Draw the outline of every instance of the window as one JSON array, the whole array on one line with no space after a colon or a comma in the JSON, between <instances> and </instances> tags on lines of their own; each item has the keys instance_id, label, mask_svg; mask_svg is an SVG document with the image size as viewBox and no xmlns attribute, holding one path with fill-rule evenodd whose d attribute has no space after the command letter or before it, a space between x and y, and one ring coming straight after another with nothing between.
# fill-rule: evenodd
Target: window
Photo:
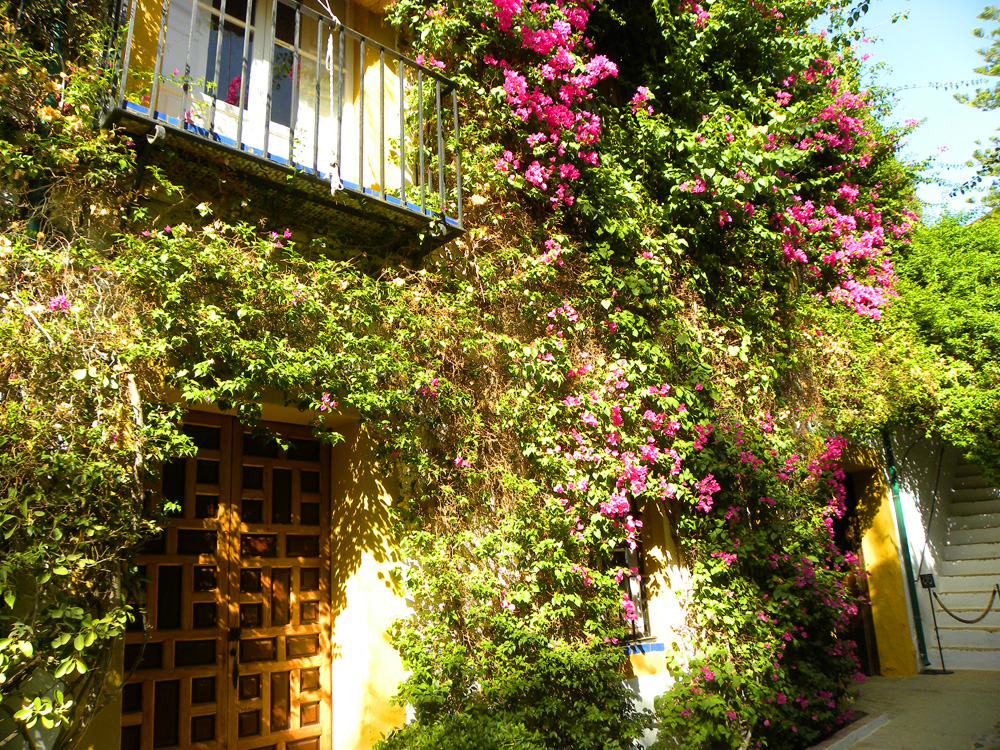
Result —
<instances>
[{"instance_id":1,"label":"window","mask_svg":"<svg viewBox=\"0 0 1000 750\"><path fill-rule=\"evenodd\" d=\"M630 549L628 545L621 545L614 550L612 559L615 568L633 572L632 576L623 576L620 582L622 593L628 595L635 608L635 619L627 619L623 611L624 624L627 630L626 637L630 639L639 639L651 636L643 561L643 549L641 541L637 540L636 549Z\"/></svg>"},{"instance_id":2,"label":"window","mask_svg":"<svg viewBox=\"0 0 1000 750\"><path fill-rule=\"evenodd\" d=\"M341 110L352 98L353 75L341 75L339 27L315 1L302 3L286 0L174 0L168 5L156 95L155 110L223 143L285 162L291 161L324 172L330 169ZM134 74L149 87L154 74L137 66ZM346 13L345 0L330 4L336 14ZM145 42L152 54L160 42L155 36ZM347 49L344 56L349 58L354 51Z\"/></svg>"},{"instance_id":3,"label":"window","mask_svg":"<svg viewBox=\"0 0 1000 750\"><path fill-rule=\"evenodd\" d=\"M231 105L238 105L242 80L242 70L245 45L249 61L253 59L253 39L254 29L252 22L256 12L256 1L250 9L251 25L247 26L247 0L227 0L224 19L221 14L221 0L213 0L210 18L210 35L204 67L204 78L207 84L206 90L218 92L217 96ZM248 85L244 93L243 107L245 107L249 91ZM201 12L209 12L204 7ZM221 30L221 50L220 45L220 26ZM249 27L249 41L247 32Z\"/></svg>"}]
</instances>

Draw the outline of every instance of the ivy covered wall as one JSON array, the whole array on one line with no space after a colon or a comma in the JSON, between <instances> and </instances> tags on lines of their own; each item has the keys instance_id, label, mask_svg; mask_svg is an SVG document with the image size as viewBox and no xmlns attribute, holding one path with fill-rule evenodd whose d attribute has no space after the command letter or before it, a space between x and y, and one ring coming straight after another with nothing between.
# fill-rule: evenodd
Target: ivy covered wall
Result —
<instances>
[{"instance_id":1,"label":"ivy covered wall","mask_svg":"<svg viewBox=\"0 0 1000 750\"><path fill-rule=\"evenodd\" d=\"M813 33L822 12L852 23L862 12L840 2L718 0L640 3L398 0L387 13L415 58L461 82L467 233L414 268L288 226L239 223L225 201L205 201L191 185L173 184L167 163L133 191L134 143L93 123L108 81L95 62L105 37L99 7L8 2L2 47L3 283L0 456L2 534L0 644L3 705L23 724L61 722L72 739L105 697L93 675L122 631L136 577L128 559L163 520L143 497L160 460L193 450L177 429L185 403L214 404L253 423L268 393L311 413L318 434L339 439L322 421L331 410L358 419L377 441L376 464L401 487L392 518L400 539L401 585L413 612L391 634L410 674L398 693L416 718L382 747L531 748L631 747L650 725L659 728L662 746L805 748L849 719L856 659L845 629L857 606L843 581L853 561L833 544L833 522L844 512L840 463L846 436L862 439L922 400L920 373L893 371L894 255L904 249L914 220L911 176L894 156L900 133L884 123L881 94L860 89L851 32ZM641 572L614 564L613 550L639 546L652 516L664 518L686 573L659 583L674 588L683 614L661 637L676 681L650 714L636 710L622 682L624 632L638 614L620 584ZM189 217L180 223L159 214L150 192L176 192ZM80 26L56 45L45 9ZM36 675L52 675L65 688L35 697Z\"/></svg>"}]
</instances>

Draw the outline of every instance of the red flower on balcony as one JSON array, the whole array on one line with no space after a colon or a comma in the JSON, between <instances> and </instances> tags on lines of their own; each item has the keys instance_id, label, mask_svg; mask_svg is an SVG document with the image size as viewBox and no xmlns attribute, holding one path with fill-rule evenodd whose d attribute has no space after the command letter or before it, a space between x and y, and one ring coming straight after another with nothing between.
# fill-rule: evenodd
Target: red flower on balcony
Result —
<instances>
[{"instance_id":1,"label":"red flower on balcony","mask_svg":"<svg viewBox=\"0 0 1000 750\"><path fill-rule=\"evenodd\" d=\"M235 106L239 105L240 97L240 91L242 84L241 76L238 75L233 77L229 84L226 102L231 105Z\"/></svg>"}]
</instances>

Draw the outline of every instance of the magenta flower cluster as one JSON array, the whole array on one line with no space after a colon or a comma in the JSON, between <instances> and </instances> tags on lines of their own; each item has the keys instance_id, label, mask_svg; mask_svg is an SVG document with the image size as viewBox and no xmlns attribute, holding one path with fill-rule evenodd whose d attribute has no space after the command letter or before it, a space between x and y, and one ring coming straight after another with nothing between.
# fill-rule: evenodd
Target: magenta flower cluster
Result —
<instances>
[{"instance_id":1,"label":"magenta flower cluster","mask_svg":"<svg viewBox=\"0 0 1000 750\"><path fill-rule=\"evenodd\" d=\"M873 191L863 205L856 204L861 189L844 181L834 197L821 205L794 195L791 204L781 213L775 214L773 221L784 235L783 252L788 262L803 265L810 276L819 277L825 272L831 277L832 285L826 296L832 301L845 304L858 314L878 320L885 306L896 294L894 287L896 278L890 256L891 250L886 243L886 228L895 237L903 236L917 217L908 211L899 225L888 219L871 203L878 196ZM815 248L822 248L819 258L809 252Z\"/></svg>"},{"instance_id":2,"label":"magenta flower cluster","mask_svg":"<svg viewBox=\"0 0 1000 750\"><path fill-rule=\"evenodd\" d=\"M876 207L882 186L862 187L863 179L851 174L867 168L883 146L865 125L864 115L870 107L867 92L853 93L843 78L835 76L831 61L817 57L806 69L783 78L774 94L776 107L799 106L794 115L800 118L804 127L784 133L746 131L747 137L768 152L799 151L805 159L820 158L828 162L826 185L798 186L796 171L738 161L726 168L693 175L678 184L679 192L704 195L701 199L712 206L715 223L725 232L732 225L748 222L761 207L768 211L771 226L782 235L781 248L786 263L801 269L806 280L820 282L816 296L847 307L860 316L879 319L896 294L891 245L894 240L904 240L917 219L911 210L888 216ZM720 116L704 115L702 128L695 138L699 142L714 140L727 144L735 141L737 127L728 114ZM745 188L728 196L728 205L718 206L730 184L743 185L777 177L785 187L784 191L776 185L747 201ZM812 113L799 111L812 106Z\"/></svg>"},{"instance_id":3,"label":"magenta flower cluster","mask_svg":"<svg viewBox=\"0 0 1000 750\"><path fill-rule=\"evenodd\" d=\"M598 155L594 147L601 136L601 119L583 106L593 95L594 88L602 79L617 75L617 66L603 55L589 57L587 51L592 44L583 33L594 4L586 0L560 0L533 3L526 7L522 0L493 0L494 15L501 30L521 43L521 48L535 61L526 69L518 69L506 60L487 54L483 62L501 68L504 78L503 89L512 113L529 128L521 155L508 150L496 161L496 168L511 178L517 174L532 187L547 196L553 208L563 204L569 206L575 201L571 183L580 178L582 166L598 164Z\"/></svg>"},{"instance_id":4,"label":"magenta flower cluster","mask_svg":"<svg viewBox=\"0 0 1000 750\"><path fill-rule=\"evenodd\" d=\"M60 294L49 299L47 306L50 311L68 311L71 309L71 305L66 295Z\"/></svg>"},{"instance_id":5,"label":"magenta flower cluster","mask_svg":"<svg viewBox=\"0 0 1000 750\"><path fill-rule=\"evenodd\" d=\"M867 94L851 92L842 78L834 77L825 82L825 87L833 99L809 120L812 129L796 140L771 137L765 148L773 151L788 144L800 151L823 152L844 159L841 182L838 188L821 199L795 194L788 205L774 214L771 221L784 234L783 251L787 262L805 267L806 274L815 278L826 276L830 283L826 296L831 302L844 304L860 315L879 320L884 309L896 295L894 288L896 280L887 243L887 232L894 238L905 236L917 219L909 210L896 220L885 216L873 206L879 194L873 189L866 196L850 179L852 168L866 168L871 161L878 145L864 123L863 115L868 106ZM782 81L782 87L791 88L800 83L810 92L834 71L829 60L818 59L802 73L789 76ZM793 94L780 90L776 94L779 104L789 104Z\"/></svg>"},{"instance_id":6,"label":"magenta flower cluster","mask_svg":"<svg viewBox=\"0 0 1000 750\"><path fill-rule=\"evenodd\" d=\"M235 106L239 106L240 92L242 85L242 79L240 75L236 75L231 80L229 84L226 99L225 101L229 104Z\"/></svg>"},{"instance_id":7,"label":"magenta flower cluster","mask_svg":"<svg viewBox=\"0 0 1000 750\"><path fill-rule=\"evenodd\" d=\"M711 15L704 7L694 0L685 0L677 9L683 12L695 15L694 24L699 27L704 26Z\"/></svg>"},{"instance_id":8,"label":"magenta flower cluster","mask_svg":"<svg viewBox=\"0 0 1000 750\"><path fill-rule=\"evenodd\" d=\"M635 94L631 99L630 103L633 113L637 113L641 110L646 111L650 116L654 112L653 107L647 103L653 97L648 88L644 86L639 86Z\"/></svg>"}]
</instances>

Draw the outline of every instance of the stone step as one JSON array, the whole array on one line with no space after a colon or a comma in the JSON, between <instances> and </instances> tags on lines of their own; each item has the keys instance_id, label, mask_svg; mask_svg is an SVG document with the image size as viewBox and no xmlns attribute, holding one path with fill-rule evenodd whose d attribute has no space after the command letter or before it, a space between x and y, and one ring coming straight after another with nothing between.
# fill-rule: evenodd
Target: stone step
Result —
<instances>
[{"instance_id":1,"label":"stone step","mask_svg":"<svg viewBox=\"0 0 1000 750\"><path fill-rule=\"evenodd\" d=\"M967 489L989 487L991 486L987 480L982 476L977 473L961 476L956 476L953 483L953 489Z\"/></svg>"},{"instance_id":2,"label":"stone step","mask_svg":"<svg viewBox=\"0 0 1000 750\"><path fill-rule=\"evenodd\" d=\"M981 591L990 591L996 583L1000 583L1000 572L995 573L962 575L947 575L943 574L935 576L937 589L939 596L944 592L952 592L959 593ZM922 594L925 598L927 594Z\"/></svg>"},{"instance_id":3,"label":"stone step","mask_svg":"<svg viewBox=\"0 0 1000 750\"><path fill-rule=\"evenodd\" d=\"M950 670L979 670L1000 671L1000 649L947 648L943 648L944 662L946 668ZM929 669L941 669L941 662L936 642L930 631L928 645L928 656L931 663Z\"/></svg>"},{"instance_id":4,"label":"stone step","mask_svg":"<svg viewBox=\"0 0 1000 750\"><path fill-rule=\"evenodd\" d=\"M963 458L959 458L956 463L955 475L961 477L972 475L977 475L981 473L979 469L975 464L967 462Z\"/></svg>"},{"instance_id":5,"label":"stone step","mask_svg":"<svg viewBox=\"0 0 1000 750\"><path fill-rule=\"evenodd\" d=\"M945 559L950 561L969 560L983 560L996 559L1000 558L1000 543L982 543L950 544L949 542L944 551L944 555Z\"/></svg>"},{"instance_id":6,"label":"stone step","mask_svg":"<svg viewBox=\"0 0 1000 750\"><path fill-rule=\"evenodd\" d=\"M1000 499L1000 492L995 488L988 486L963 489L953 489L951 502L952 506L963 503L979 501L984 501Z\"/></svg>"},{"instance_id":7,"label":"stone step","mask_svg":"<svg viewBox=\"0 0 1000 750\"><path fill-rule=\"evenodd\" d=\"M959 516L950 515L948 524L949 534L953 533L960 530L979 529L992 527L996 527L1000 528L1000 513L983 513L975 515Z\"/></svg>"},{"instance_id":8,"label":"stone step","mask_svg":"<svg viewBox=\"0 0 1000 750\"><path fill-rule=\"evenodd\" d=\"M940 638L943 648L951 648L1000 649L1000 625L983 627L984 623L993 616L992 612L984 621L976 625L966 626L956 622L954 626L945 623L939 615L938 621ZM995 617L1000 621L1000 613L996 613Z\"/></svg>"},{"instance_id":9,"label":"stone step","mask_svg":"<svg viewBox=\"0 0 1000 750\"><path fill-rule=\"evenodd\" d=\"M993 577L1000 576L1000 559L994 558L990 559L967 559L947 561L941 563L939 568L941 576L967 576L974 577L989 576Z\"/></svg>"},{"instance_id":10,"label":"stone step","mask_svg":"<svg viewBox=\"0 0 1000 750\"><path fill-rule=\"evenodd\" d=\"M989 500L974 502L952 502L950 509L950 516L970 516L986 514L1000 513L1000 499Z\"/></svg>"},{"instance_id":11,"label":"stone step","mask_svg":"<svg viewBox=\"0 0 1000 750\"><path fill-rule=\"evenodd\" d=\"M958 545L990 543L1000 543L1000 525L990 525L985 527L966 529L954 529L949 531L947 538L947 546ZM996 514L989 514L993 516Z\"/></svg>"},{"instance_id":12,"label":"stone step","mask_svg":"<svg viewBox=\"0 0 1000 750\"><path fill-rule=\"evenodd\" d=\"M940 587L941 581L938 581L939 587L935 589L941 601L952 611L966 619L978 616L990 602L992 589L946 590ZM1000 618L1000 602L994 597L992 606ZM939 604L935 601L935 609L940 608Z\"/></svg>"}]
</instances>

